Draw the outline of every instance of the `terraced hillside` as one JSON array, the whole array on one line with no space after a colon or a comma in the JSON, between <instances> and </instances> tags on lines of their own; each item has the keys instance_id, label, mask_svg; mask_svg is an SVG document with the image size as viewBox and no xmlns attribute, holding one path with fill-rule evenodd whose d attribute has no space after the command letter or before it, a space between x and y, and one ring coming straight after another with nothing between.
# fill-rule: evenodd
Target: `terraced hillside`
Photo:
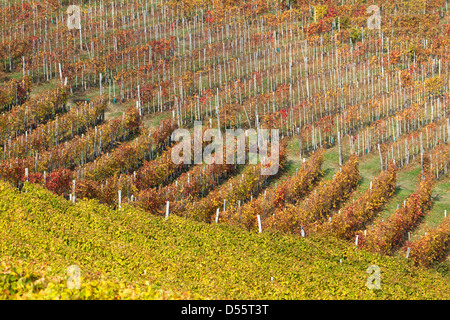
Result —
<instances>
[{"instance_id":1,"label":"terraced hillside","mask_svg":"<svg viewBox=\"0 0 450 320\"><path fill-rule=\"evenodd\" d=\"M1 1L0 7L0 173L2 198L0 204L2 274L2 298L200 298L217 299L302 298L375 299L448 298L450 225L450 124L449 103L450 21L446 0L363 1L199 0L80 0L67 12L69 4L66 0ZM216 162L196 161L196 148L211 151L212 138L233 144L231 150L213 149ZM383 288L371 290L366 285L368 266L380 266ZM68 289L66 270L73 264L81 270L81 290ZM242 129L244 161L225 161L239 158L237 138L228 138L225 131ZM279 139L279 146L269 153L279 169L268 175L264 144L272 148ZM181 146L191 146L179 164L173 158ZM270 128L253 143L248 132ZM185 139L175 141L173 134L183 132ZM260 153L253 159L249 154L251 150Z\"/></svg>"}]
</instances>

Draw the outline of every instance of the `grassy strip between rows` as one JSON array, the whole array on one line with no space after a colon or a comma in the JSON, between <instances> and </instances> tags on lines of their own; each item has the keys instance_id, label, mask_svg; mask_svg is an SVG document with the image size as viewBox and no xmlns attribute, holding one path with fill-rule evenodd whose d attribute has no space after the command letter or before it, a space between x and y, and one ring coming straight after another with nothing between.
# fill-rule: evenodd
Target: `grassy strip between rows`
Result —
<instances>
[{"instance_id":1,"label":"grassy strip between rows","mask_svg":"<svg viewBox=\"0 0 450 320\"><path fill-rule=\"evenodd\" d=\"M251 233L241 229L220 224L209 225L173 216L166 220L127 205L120 211L115 211L93 200L72 203L36 185L26 183L21 192L4 183L0 183L0 299L17 298L63 299L71 298L94 299L148 298L203 299L450 299L450 280L435 271L413 266L412 262L400 257L384 257L357 249L345 242L334 239L301 238L273 233ZM81 272L81 290L66 288L67 267L78 264ZM381 271L381 289L369 289L366 285L369 274L365 272L370 265L377 265Z\"/></svg>"}]
</instances>

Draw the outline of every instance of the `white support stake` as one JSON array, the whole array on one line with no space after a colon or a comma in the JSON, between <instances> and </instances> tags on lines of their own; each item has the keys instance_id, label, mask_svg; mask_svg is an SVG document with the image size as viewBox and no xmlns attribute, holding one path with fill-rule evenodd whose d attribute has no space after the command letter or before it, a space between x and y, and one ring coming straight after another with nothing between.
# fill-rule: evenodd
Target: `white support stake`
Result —
<instances>
[{"instance_id":1,"label":"white support stake","mask_svg":"<svg viewBox=\"0 0 450 320\"><path fill-rule=\"evenodd\" d=\"M73 188L72 192L73 196L72 198L72 202L75 202L75 198L76 184L76 180L72 180L73 185L72 188Z\"/></svg>"},{"instance_id":2,"label":"white support stake","mask_svg":"<svg viewBox=\"0 0 450 320\"><path fill-rule=\"evenodd\" d=\"M410 247L407 248L406 257L408 260L410 252Z\"/></svg>"},{"instance_id":3,"label":"white support stake","mask_svg":"<svg viewBox=\"0 0 450 320\"><path fill-rule=\"evenodd\" d=\"M261 218L259 214L258 213L257 217L259 232L260 233L262 233Z\"/></svg>"},{"instance_id":4,"label":"white support stake","mask_svg":"<svg viewBox=\"0 0 450 320\"><path fill-rule=\"evenodd\" d=\"M218 207L216 211L216 216L215 221L217 225L219 218L219 214L220 210Z\"/></svg>"},{"instance_id":5,"label":"white support stake","mask_svg":"<svg viewBox=\"0 0 450 320\"><path fill-rule=\"evenodd\" d=\"M62 75L61 63L59 63L59 68L60 80L61 84L63 82Z\"/></svg>"},{"instance_id":6,"label":"white support stake","mask_svg":"<svg viewBox=\"0 0 450 320\"><path fill-rule=\"evenodd\" d=\"M169 216L169 201L167 201L166 204L166 212L165 219L167 220Z\"/></svg>"},{"instance_id":7,"label":"white support stake","mask_svg":"<svg viewBox=\"0 0 450 320\"><path fill-rule=\"evenodd\" d=\"M100 73L99 76L99 81L100 91L100 95L104 94L103 93L102 80L102 73Z\"/></svg>"}]
</instances>

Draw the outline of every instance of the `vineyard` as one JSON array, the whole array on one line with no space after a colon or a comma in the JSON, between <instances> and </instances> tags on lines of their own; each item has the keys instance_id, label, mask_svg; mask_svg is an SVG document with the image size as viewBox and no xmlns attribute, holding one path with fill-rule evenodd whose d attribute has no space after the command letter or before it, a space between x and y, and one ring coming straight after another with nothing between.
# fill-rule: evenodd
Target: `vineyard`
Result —
<instances>
[{"instance_id":1,"label":"vineyard","mask_svg":"<svg viewBox=\"0 0 450 320\"><path fill-rule=\"evenodd\" d=\"M450 14L446 0L359 1L249 0L74 0L0 1L0 298L10 299L448 299L450 290L450 53ZM369 289L367 267L375 265L381 269L381 289ZM81 269L80 289L70 289L66 282L70 265Z\"/></svg>"}]
</instances>

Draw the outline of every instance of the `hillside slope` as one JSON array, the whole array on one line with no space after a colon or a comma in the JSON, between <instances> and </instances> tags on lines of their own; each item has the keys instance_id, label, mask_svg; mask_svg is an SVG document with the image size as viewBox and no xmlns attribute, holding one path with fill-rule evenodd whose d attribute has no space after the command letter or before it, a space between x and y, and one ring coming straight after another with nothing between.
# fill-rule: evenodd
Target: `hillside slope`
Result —
<instances>
[{"instance_id":1,"label":"hillside slope","mask_svg":"<svg viewBox=\"0 0 450 320\"><path fill-rule=\"evenodd\" d=\"M0 298L37 298L41 299L94 298L219 299L450 299L450 280L434 271L417 268L402 257L382 257L359 250L348 244L334 239L313 239L265 233L255 234L222 225L209 225L171 216L167 221L126 205L122 211L113 210L94 201L79 201L75 205L37 185L27 184L21 192L4 183L0 183L0 249L1 255ZM66 269L72 265L78 265L81 271L81 290L66 288ZM365 284L369 275L365 270L371 265L377 265L381 271L381 290L369 290Z\"/></svg>"}]
</instances>

